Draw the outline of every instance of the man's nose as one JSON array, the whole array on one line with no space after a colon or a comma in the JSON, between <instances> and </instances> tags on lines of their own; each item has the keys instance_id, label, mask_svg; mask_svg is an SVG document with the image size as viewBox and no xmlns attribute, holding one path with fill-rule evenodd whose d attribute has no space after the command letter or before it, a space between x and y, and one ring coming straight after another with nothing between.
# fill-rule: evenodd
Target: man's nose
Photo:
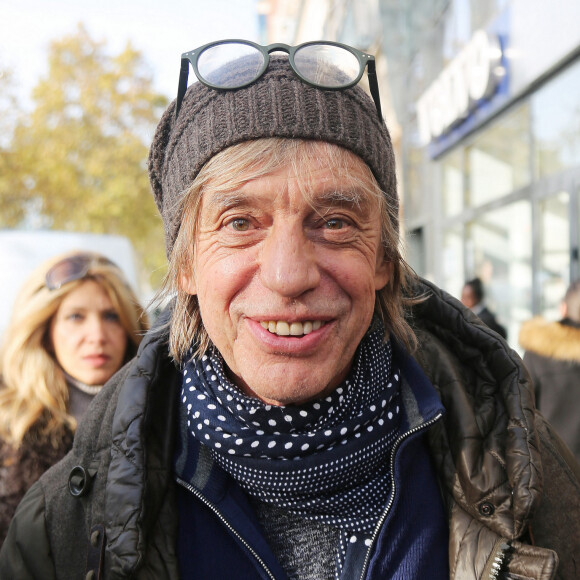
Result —
<instances>
[{"instance_id":1,"label":"man's nose","mask_svg":"<svg viewBox=\"0 0 580 580\"><path fill-rule=\"evenodd\" d=\"M274 224L270 230L267 237L263 243L260 259L260 269L262 282L269 289L281 295L288 297L296 297L316 287L320 281L320 273L316 257L316 249L314 243L308 239L300 224L290 224L278 225Z\"/></svg>"}]
</instances>

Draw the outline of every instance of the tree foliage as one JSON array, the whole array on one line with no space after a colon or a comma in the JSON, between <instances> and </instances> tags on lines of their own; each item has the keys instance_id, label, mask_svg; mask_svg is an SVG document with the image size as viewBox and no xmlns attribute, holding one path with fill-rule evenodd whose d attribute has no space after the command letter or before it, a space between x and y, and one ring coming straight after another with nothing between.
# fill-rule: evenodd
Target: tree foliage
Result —
<instances>
[{"instance_id":1,"label":"tree foliage","mask_svg":"<svg viewBox=\"0 0 580 580\"><path fill-rule=\"evenodd\" d=\"M38 212L54 229L124 235L131 239L145 270L153 274L152 283L157 283L165 260L163 230L150 190L146 166L148 150L156 124L168 100L153 90L152 83L141 54L129 45L119 54L110 56L104 43L93 40L81 24L75 34L52 43L48 52L49 68L47 77L40 80L33 92L34 110L18 123L14 131L10 148L0 152L0 171L7 176L0 184L0 226L15 226L31 211Z\"/></svg>"}]
</instances>

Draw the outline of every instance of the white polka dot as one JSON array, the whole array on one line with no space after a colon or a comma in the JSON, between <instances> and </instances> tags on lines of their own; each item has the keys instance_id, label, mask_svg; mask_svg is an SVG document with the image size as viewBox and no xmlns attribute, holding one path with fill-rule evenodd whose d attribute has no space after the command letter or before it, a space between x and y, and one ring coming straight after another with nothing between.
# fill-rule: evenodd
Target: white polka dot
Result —
<instances>
[{"instance_id":1,"label":"white polka dot","mask_svg":"<svg viewBox=\"0 0 580 580\"><path fill-rule=\"evenodd\" d=\"M228 453L233 455L234 453L235 455L235 450L233 448L229 448L231 449L228 449Z\"/></svg>"},{"instance_id":2,"label":"white polka dot","mask_svg":"<svg viewBox=\"0 0 580 580\"><path fill-rule=\"evenodd\" d=\"M270 419L268 422L269 425L272 426L276 426L276 421L274 419Z\"/></svg>"},{"instance_id":3,"label":"white polka dot","mask_svg":"<svg viewBox=\"0 0 580 580\"><path fill-rule=\"evenodd\" d=\"M388 418L391 420L393 417L393 413L389 411L388 414Z\"/></svg>"},{"instance_id":4,"label":"white polka dot","mask_svg":"<svg viewBox=\"0 0 580 580\"><path fill-rule=\"evenodd\" d=\"M288 449L290 449L293 445L293 443L292 442L288 442L285 444L285 448Z\"/></svg>"},{"instance_id":5,"label":"white polka dot","mask_svg":"<svg viewBox=\"0 0 580 580\"><path fill-rule=\"evenodd\" d=\"M268 443L268 447L271 448L273 448L276 444L276 442L275 441L271 441Z\"/></svg>"},{"instance_id":6,"label":"white polka dot","mask_svg":"<svg viewBox=\"0 0 580 580\"><path fill-rule=\"evenodd\" d=\"M284 417L285 421L290 422L293 420L291 416L289 415L285 415Z\"/></svg>"},{"instance_id":7,"label":"white polka dot","mask_svg":"<svg viewBox=\"0 0 580 580\"><path fill-rule=\"evenodd\" d=\"M207 371L211 371L211 366L209 365L207 365L205 370Z\"/></svg>"},{"instance_id":8,"label":"white polka dot","mask_svg":"<svg viewBox=\"0 0 580 580\"><path fill-rule=\"evenodd\" d=\"M258 446L259 445L259 441L254 441L251 443L251 447L254 448Z\"/></svg>"},{"instance_id":9,"label":"white polka dot","mask_svg":"<svg viewBox=\"0 0 580 580\"><path fill-rule=\"evenodd\" d=\"M354 543L358 540L357 539L356 535L352 535L354 536L351 536L349 540L351 544L352 543Z\"/></svg>"},{"instance_id":10,"label":"white polka dot","mask_svg":"<svg viewBox=\"0 0 580 580\"><path fill-rule=\"evenodd\" d=\"M217 379L216 375L214 373L211 377L212 382L213 381L216 381Z\"/></svg>"},{"instance_id":11,"label":"white polka dot","mask_svg":"<svg viewBox=\"0 0 580 580\"><path fill-rule=\"evenodd\" d=\"M301 410L300 412L300 416L305 417L309 416L308 415L308 414L305 410Z\"/></svg>"},{"instance_id":12,"label":"white polka dot","mask_svg":"<svg viewBox=\"0 0 580 580\"><path fill-rule=\"evenodd\" d=\"M226 421L226 418L222 415L218 415L218 420L222 421Z\"/></svg>"},{"instance_id":13,"label":"white polka dot","mask_svg":"<svg viewBox=\"0 0 580 580\"><path fill-rule=\"evenodd\" d=\"M319 410L320 409L320 405L319 403L315 403L314 402L313 407L315 410Z\"/></svg>"},{"instance_id":14,"label":"white polka dot","mask_svg":"<svg viewBox=\"0 0 580 580\"><path fill-rule=\"evenodd\" d=\"M207 397L203 394L198 394L197 397L198 400L205 400L206 398Z\"/></svg>"},{"instance_id":15,"label":"white polka dot","mask_svg":"<svg viewBox=\"0 0 580 580\"><path fill-rule=\"evenodd\" d=\"M236 445L241 445L243 443L243 439L236 439Z\"/></svg>"},{"instance_id":16,"label":"white polka dot","mask_svg":"<svg viewBox=\"0 0 580 580\"><path fill-rule=\"evenodd\" d=\"M325 436L330 436L332 435L332 431L330 430L326 430L324 433Z\"/></svg>"},{"instance_id":17,"label":"white polka dot","mask_svg":"<svg viewBox=\"0 0 580 580\"><path fill-rule=\"evenodd\" d=\"M221 448L221 446L222 446L220 442L215 442L215 447L217 448Z\"/></svg>"},{"instance_id":18,"label":"white polka dot","mask_svg":"<svg viewBox=\"0 0 580 580\"><path fill-rule=\"evenodd\" d=\"M192 379L191 378L187 378L186 380L186 384L189 384L190 383Z\"/></svg>"},{"instance_id":19,"label":"white polka dot","mask_svg":"<svg viewBox=\"0 0 580 580\"><path fill-rule=\"evenodd\" d=\"M217 408L215 404L210 404L206 407L211 410L215 410Z\"/></svg>"},{"instance_id":20,"label":"white polka dot","mask_svg":"<svg viewBox=\"0 0 580 580\"><path fill-rule=\"evenodd\" d=\"M370 547L372 543L371 539L366 538L364 543L366 547Z\"/></svg>"},{"instance_id":21,"label":"white polka dot","mask_svg":"<svg viewBox=\"0 0 580 580\"><path fill-rule=\"evenodd\" d=\"M347 432L347 428L345 427L343 427L340 432L341 435L345 435Z\"/></svg>"},{"instance_id":22,"label":"white polka dot","mask_svg":"<svg viewBox=\"0 0 580 580\"><path fill-rule=\"evenodd\" d=\"M304 451L308 449L310 444L306 443L302 445L301 448Z\"/></svg>"}]
</instances>

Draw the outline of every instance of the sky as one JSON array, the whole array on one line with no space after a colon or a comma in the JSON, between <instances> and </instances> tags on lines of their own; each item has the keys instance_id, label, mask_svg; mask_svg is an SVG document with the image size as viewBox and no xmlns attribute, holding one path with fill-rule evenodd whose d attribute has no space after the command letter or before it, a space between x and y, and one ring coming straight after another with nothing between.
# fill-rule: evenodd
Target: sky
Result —
<instances>
[{"instance_id":1,"label":"sky","mask_svg":"<svg viewBox=\"0 0 580 580\"><path fill-rule=\"evenodd\" d=\"M18 92L26 102L32 89L41 77L46 74L48 66L46 54L50 41L75 33L77 24L82 22L93 39L106 42L107 49L113 54L121 52L129 40L133 47L141 52L152 70L155 89L173 99L177 91L180 57L182 53L214 40L225 38L240 38L259 41L258 20L256 10L257 0L99 0L87 2L80 0L0 0L0 83L2 71L7 68L12 70Z\"/></svg>"}]
</instances>

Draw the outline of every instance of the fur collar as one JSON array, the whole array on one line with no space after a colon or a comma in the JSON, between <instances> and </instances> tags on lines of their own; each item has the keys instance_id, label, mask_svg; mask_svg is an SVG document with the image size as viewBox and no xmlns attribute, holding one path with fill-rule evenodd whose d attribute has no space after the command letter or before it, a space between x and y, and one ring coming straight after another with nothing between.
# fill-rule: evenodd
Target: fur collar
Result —
<instances>
[{"instance_id":1,"label":"fur collar","mask_svg":"<svg viewBox=\"0 0 580 580\"><path fill-rule=\"evenodd\" d=\"M563 324L559 322L550 322L540 317L536 317L523 323L520 330L519 338L519 342L522 348L542 356L567 361L580 362L580 329L576 327Z\"/></svg>"}]
</instances>

